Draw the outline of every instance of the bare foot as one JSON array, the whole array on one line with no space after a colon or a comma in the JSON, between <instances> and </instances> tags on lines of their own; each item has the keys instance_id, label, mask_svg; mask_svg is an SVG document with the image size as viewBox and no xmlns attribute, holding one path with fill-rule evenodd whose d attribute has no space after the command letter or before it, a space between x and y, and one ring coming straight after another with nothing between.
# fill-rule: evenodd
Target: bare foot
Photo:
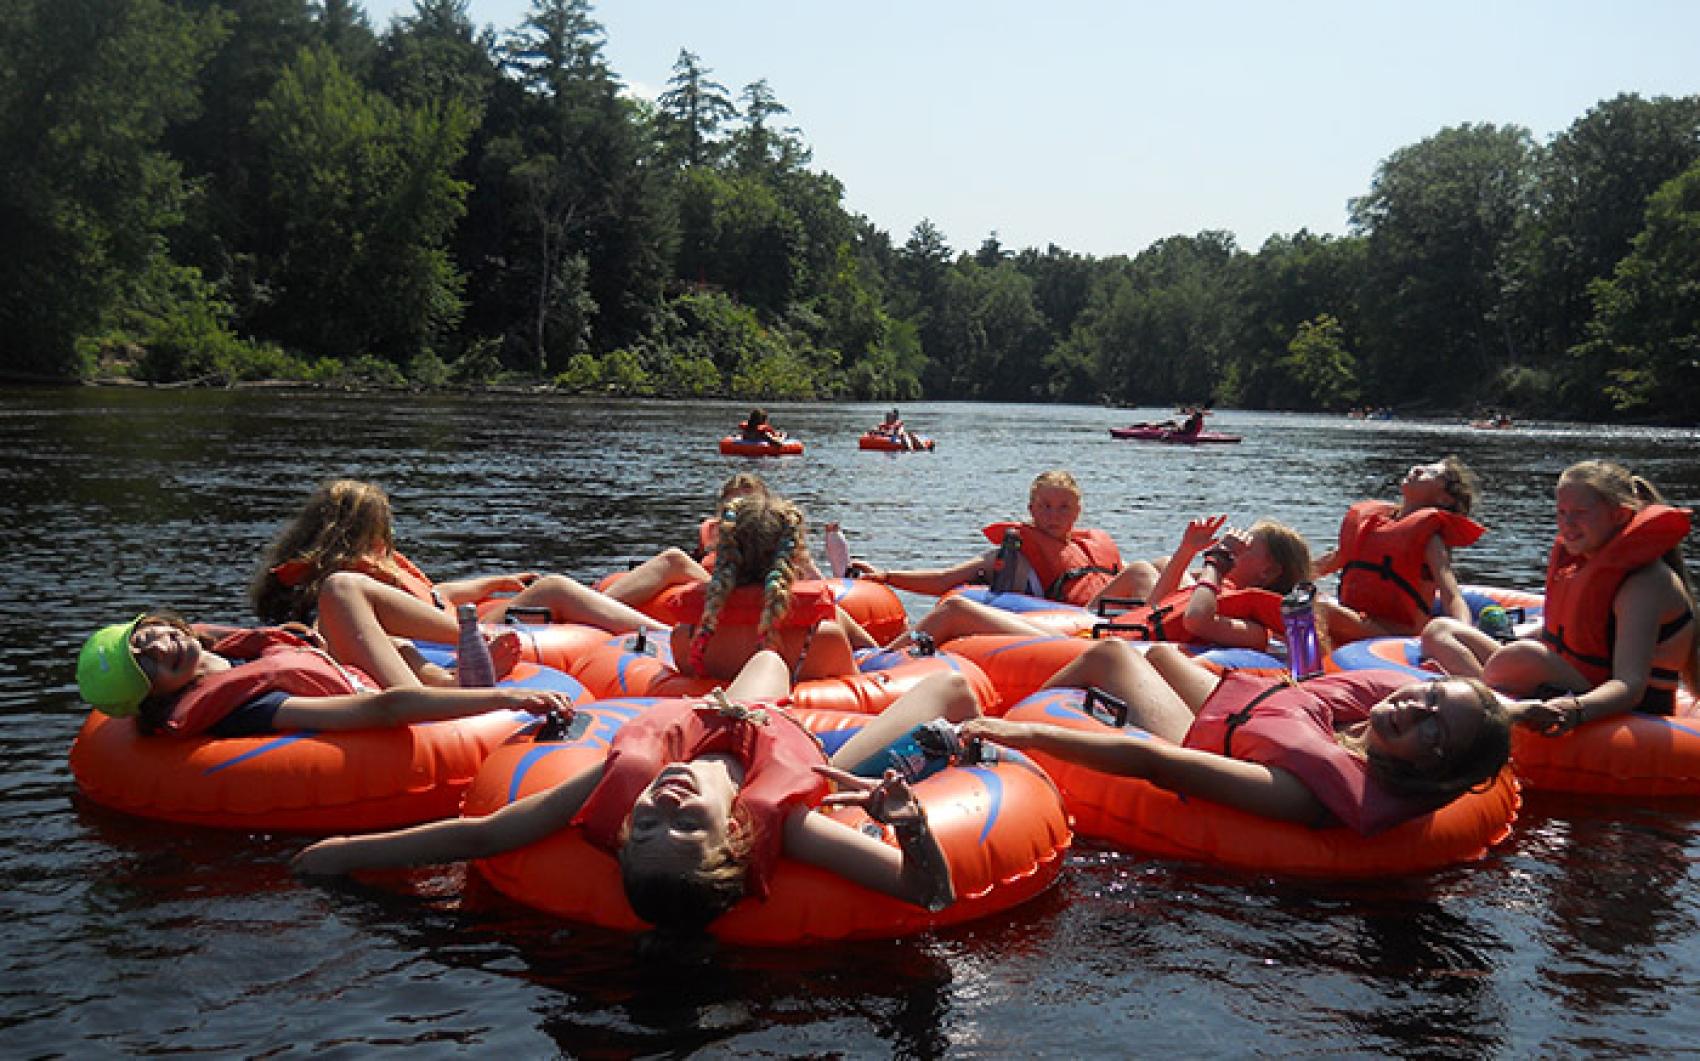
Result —
<instances>
[{"instance_id":1,"label":"bare foot","mask_svg":"<svg viewBox=\"0 0 1700 1061\"><path fill-rule=\"evenodd\" d=\"M504 629L493 633L486 631L485 635L488 644L495 678L499 681L506 677L521 659L522 643L518 632L510 629Z\"/></svg>"}]
</instances>

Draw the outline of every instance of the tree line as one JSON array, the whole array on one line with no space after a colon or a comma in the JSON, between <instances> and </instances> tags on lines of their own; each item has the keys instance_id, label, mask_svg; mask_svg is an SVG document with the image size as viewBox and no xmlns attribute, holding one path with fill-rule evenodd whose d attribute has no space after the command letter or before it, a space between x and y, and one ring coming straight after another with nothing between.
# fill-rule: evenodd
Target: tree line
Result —
<instances>
[{"instance_id":1,"label":"tree line","mask_svg":"<svg viewBox=\"0 0 1700 1061\"><path fill-rule=\"evenodd\" d=\"M900 245L848 206L841 182L812 166L809 145L765 80L729 90L697 54L681 49L666 89L653 103L625 94L588 0L535 0L523 24L500 33L471 23L466 0L423 0L379 31L351 0L14 0L0 8L0 363L10 378L71 379L116 374L158 382L284 378L435 386L523 379L581 392L768 398L1063 400L1335 410L1363 404L1451 410L1484 403L1532 414L1693 422L1700 392L1700 97L1604 100L1543 144L1517 125L1461 124L1393 152L1350 206L1347 235L1279 234L1251 251L1220 230L1168 237L1132 254L1098 258L1052 246L1010 250L992 232L976 249L956 249L924 218Z\"/></svg>"}]
</instances>

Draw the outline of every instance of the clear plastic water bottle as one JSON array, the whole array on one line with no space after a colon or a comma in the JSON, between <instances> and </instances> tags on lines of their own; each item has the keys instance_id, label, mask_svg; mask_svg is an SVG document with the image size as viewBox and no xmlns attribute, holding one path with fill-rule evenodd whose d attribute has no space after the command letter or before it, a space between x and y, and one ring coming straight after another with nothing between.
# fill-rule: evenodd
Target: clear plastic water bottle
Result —
<instances>
[{"instance_id":1,"label":"clear plastic water bottle","mask_svg":"<svg viewBox=\"0 0 1700 1061\"><path fill-rule=\"evenodd\" d=\"M1321 672L1321 647L1316 627L1314 610L1315 586L1310 582L1300 582L1282 600L1282 610L1285 638L1288 648L1289 668L1294 678L1304 678Z\"/></svg>"},{"instance_id":2,"label":"clear plastic water bottle","mask_svg":"<svg viewBox=\"0 0 1700 1061\"><path fill-rule=\"evenodd\" d=\"M476 605L464 603L457 607L459 634L456 674L459 686L466 688L489 688L496 684L493 663L479 623Z\"/></svg>"},{"instance_id":3,"label":"clear plastic water bottle","mask_svg":"<svg viewBox=\"0 0 1700 1061\"><path fill-rule=\"evenodd\" d=\"M894 769L905 780L913 784L941 770L950 763L948 759L929 756L912 734L905 736L888 747L883 756L883 768Z\"/></svg>"},{"instance_id":4,"label":"clear plastic water bottle","mask_svg":"<svg viewBox=\"0 0 1700 1061\"><path fill-rule=\"evenodd\" d=\"M1019 530L1012 528L1006 531L993 565L993 572L990 588L993 593L1005 593L1014 591L1021 552L1021 539Z\"/></svg>"},{"instance_id":5,"label":"clear plastic water bottle","mask_svg":"<svg viewBox=\"0 0 1700 1061\"><path fill-rule=\"evenodd\" d=\"M825 524L824 537L825 550L833 578L844 578L847 572L850 558L849 547L838 523L834 522Z\"/></svg>"}]
</instances>

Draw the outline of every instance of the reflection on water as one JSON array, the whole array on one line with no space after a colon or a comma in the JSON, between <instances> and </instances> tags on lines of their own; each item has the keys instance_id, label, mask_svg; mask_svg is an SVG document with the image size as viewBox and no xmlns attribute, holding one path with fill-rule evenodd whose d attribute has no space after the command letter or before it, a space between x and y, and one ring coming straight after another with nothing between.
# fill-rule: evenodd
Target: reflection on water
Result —
<instances>
[{"instance_id":1,"label":"reflection on water","mask_svg":"<svg viewBox=\"0 0 1700 1061\"><path fill-rule=\"evenodd\" d=\"M244 587L267 539L314 482L334 474L373 478L393 494L402 548L439 578L506 569L556 570L591 579L666 545L687 543L722 478L742 466L713 452L713 441L748 410L727 404L605 403L514 397L464 399L83 389L0 393L5 550L1 551L0 794L6 825L0 863L0 1024L15 1055L199 1051L225 1054L420 1046L522 1056L711 1053L862 1056L1332 1053L1510 1054L1676 1052L1700 1034L1686 988L1700 973L1697 804L1532 800L1513 840L1482 863L1419 879L1351 885L1257 879L1103 850L1078 849L1057 888L1004 917L924 940L782 952L669 953L518 910L458 866L383 876L342 886L302 886L285 869L297 838L230 835L133 821L77 802L64 755L79 722L70 663L88 629L159 602L210 620L245 620ZM856 552L884 565L913 566L981 550L980 525L1020 512L1031 476L1046 467L1070 467L1085 485L1087 522L1109 528L1132 556L1168 554L1186 517L1207 511L1280 518L1325 545L1350 501L1391 496L1408 465L1454 451L1483 473L1485 540L1456 557L1464 580L1535 586L1551 536L1552 480L1573 459L1609 455L1652 477L1679 504L1700 501L1700 439L1695 433L1550 425L1481 433L1453 425L1224 413L1212 421L1247 441L1206 450L1110 441L1106 428L1160 411L932 404L904 408L906 420L941 442L935 455L860 453L854 438L884 410L871 406L781 406L774 420L809 443L808 455L759 466L817 520L842 520Z\"/></svg>"}]
</instances>

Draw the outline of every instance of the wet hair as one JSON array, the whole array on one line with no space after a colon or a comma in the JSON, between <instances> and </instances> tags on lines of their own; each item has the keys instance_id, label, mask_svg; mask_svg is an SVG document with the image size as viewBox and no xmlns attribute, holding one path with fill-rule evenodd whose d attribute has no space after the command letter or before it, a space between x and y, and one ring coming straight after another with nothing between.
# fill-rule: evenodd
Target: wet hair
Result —
<instances>
[{"instance_id":1,"label":"wet hair","mask_svg":"<svg viewBox=\"0 0 1700 1061\"><path fill-rule=\"evenodd\" d=\"M709 853L701 865L682 871L674 867L654 867L633 853L630 843L630 817L620 833L618 858L624 892L634 912L645 922L668 931L699 932L738 902L746 892L749 860L755 839L750 817L741 801L734 798L730 820L739 827L728 830L727 844Z\"/></svg>"},{"instance_id":2,"label":"wet hair","mask_svg":"<svg viewBox=\"0 0 1700 1061\"><path fill-rule=\"evenodd\" d=\"M1439 680L1468 684L1482 708L1482 717L1473 740L1464 748L1451 748L1435 763L1418 763L1392 758L1366 748L1358 749L1365 757L1371 774L1393 793L1407 798L1428 801L1439 807L1469 791L1486 788L1497 776L1509 758L1511 742L1511 720L1506 708L1495 693L1477 678L1450 677Z\"/></svg>"},{"instance_id":3,"label":"wet hair","mask_svg":"<svg viewBox=\"0 0 1700 1061\"><path fill-rule=\"evenodd\" d=\"M1442 480L1446 490L1454 502L1453 511L1466 516L1470 515L1480 495L1481 483L1479 476L1455 455L1447 455L1439 462L1443 465Z\"/></svg>"},{"instance_id":4,"label":"wet hair","mask_svg":"<svg viewBox=\"0 0 1700 1061\"><path fill-rule=\"evenodd\" d=\"M300 511L278 534L266 550L261 568L251 583L249 594L255 612L264 623L311 622L316 616L319 590L326 576L341 570L369 567L398 576L393 557L392 511L386 492L373 484L349 478L324 482L311 493ZM278 576L277 567L298 564L306 570L288 586Z\"/></svg>"},{"instance_id":5,"label":"wet hair","mask_svg":"<svg viewBox=\"0 0 1700 1061\"><path fill-rule=\"evenodd\" d=\"M138 706L135 722L138 731L145 736L159 732L167 721L176 702L193 683L189 685L166 696L150 694L143 699ZM153 609L146 612L136 625L136 631L152 625L163 625L172 627L195 638L205 648L211 645L212 639L196 632L183 616L168 609Z\"/></svg>"},{"instance_id":6,"label":"wet hair","mask_svg":"<svg viewBox=\"0 0 1700 1061\"><path fill-rule=\"evenodd\" d=\"M769 423L767 411L760 407L756 407L751 410L745 422L748 427L754 428Z\"/></svg>"},{"instance_id":7,"label":"wet hair","mask_svg":"<svg viewBox=\"0 0 1700 1061\"><path fill-rule=\"evenodd\" d=\"M1074 495L1077 501L1081 500L1082 492L1076 480L1069 471L1059 469L1054 469L1040 473L1032 482L1029 495L1030 499L1042 489L1051 488L1063 489Z\"/></svg>"},{"instance_id":8,"label":"wet hair","mask_svg":"<svg viewBox=\"0 0 1700 1061\"><path fill-rule=\"evenodd\" d=\"M703 655L731 591L741 586L762 585L763 605L757 627L757 649L766 647L791 606L791 587L807 564L806 522L800 509L792 502L771 493L735 498L723 512L718 531L714 570L708 586L703 613L691 646L691 668L701 673Z\"/></svg>"},{"instance_id":9,"label":"wet hair","mask_svg":"<svg viewBox=\"0 0 1700 1061\"><path fill-rule=\"evenodd\" d=\"M1297 584L1312 577L1312 561L1307 541L1296 530L1276 521L1264 519L1253 524L1249 532L1255 538L1262 541L1270 556L1280 568L1274 580L1262 588L1284 596Z\"/></svg>"},{"instance_id":10,"label":"wet hair","mask_svg":"<svg viewBox=\"0 0 1700 1061\"><path fill-rule=\"evenodd\" d=\"M1663 495L1650 480L1630 472L1626 467L1609 461L1589 460L1570 465L1559 477L1558 486L1580 486L1592 491L1609 503L1635 511L1652 504L1666 504ZM1689 572L1679 543L1663 555L1662 560L1678 577L1691 609L1695 608L1696 597L1693 579ZM1700 636L1696 636L1691 643L1691 650L1683 668L1683 680L1694 690L1700 682Z\"/></svg>"}]
</instances>

